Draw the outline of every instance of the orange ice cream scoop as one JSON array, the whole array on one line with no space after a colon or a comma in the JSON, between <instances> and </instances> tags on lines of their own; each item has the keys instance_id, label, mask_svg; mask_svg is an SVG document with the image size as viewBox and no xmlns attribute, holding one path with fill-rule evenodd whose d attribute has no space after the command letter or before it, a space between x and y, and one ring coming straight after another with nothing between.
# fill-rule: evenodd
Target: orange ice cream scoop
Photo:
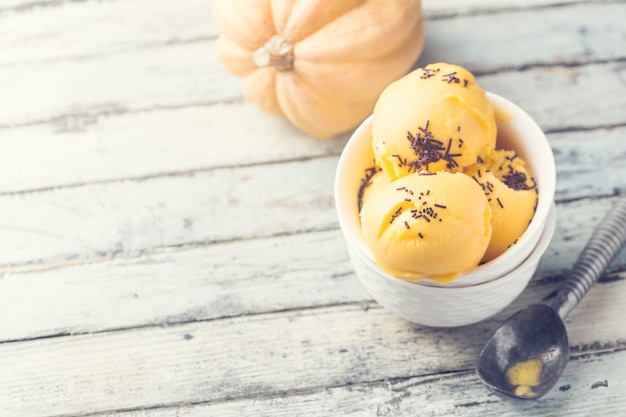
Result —
<instances>
[{"instance_id":1,"label":"orange ice cream scoop","mask_svg":"<svg viewBox=\"0 0 626 417\"><path fill-rule=\"evenodd\" d=\"M479 184L463 173L442 172L427 174L411 174L392 182L381 182L364 194L363 205L360 213L362 234L378 265L390 274L402 279L416 281L427 277L440 283L448 283L461 274L475 268L483 257L491 238L491 208Z\"/></svg>"},{"instance_id":2,"label":"orange ice cream scoop","mask_svg":"<svg viewBox=\"0 0 626 417\"><path fill-rule=\"evenodd\" d=\"M459 66L438 62L416 70L389 85L380 96L375 106L372 125L373 141L372 145L377 165L393 180L421 170L436 171L445 170L457 172L489 154L495 146L497 130L493 105L470 72Z\"/></svg>"},{"instance_id":3,"label":"orange ice cream scoop","mask_svg":"<svg viewBox=\"0 0 626 417\"><path fill-rule=\"evenodd\" d=\"M505 251L520 238L533 218L537 204L538 192L535 182L526 169L524 161L512 150L495 150L489 157L467 168L464 172L476 181L484 191L492 211L492 238L483 259L484 262L494 259Z\"/></svg>"}]
</instances>

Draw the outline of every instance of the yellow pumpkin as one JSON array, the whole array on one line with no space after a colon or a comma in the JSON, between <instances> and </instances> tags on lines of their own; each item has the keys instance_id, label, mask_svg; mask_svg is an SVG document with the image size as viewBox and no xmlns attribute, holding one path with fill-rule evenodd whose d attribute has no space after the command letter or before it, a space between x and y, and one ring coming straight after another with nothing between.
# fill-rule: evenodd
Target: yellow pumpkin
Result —
<instances>
[{"instance_id":1,"label":"yellow pumpkin","mask_svg":"<svg viewBox=\"0 0 626 417\"><path fill-rule=\"evenodd\" d=\"M243 78L243 91L245 98L267 112L285 117L298 128L318 138L328 138L352 128L370 114L379 95L386 86L406 73L419 57L423 47L423 23L420 0L214 0L213 7L214 18L220 30L217 46L218 59L227 70Z\"/></svg>"}]
</instances>

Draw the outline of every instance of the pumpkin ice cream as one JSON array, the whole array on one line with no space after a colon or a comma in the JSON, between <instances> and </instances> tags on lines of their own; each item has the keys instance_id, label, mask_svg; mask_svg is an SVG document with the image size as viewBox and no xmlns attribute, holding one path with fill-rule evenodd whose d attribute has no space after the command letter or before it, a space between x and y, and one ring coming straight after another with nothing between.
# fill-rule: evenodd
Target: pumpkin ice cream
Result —
<instances>
[{"instance_id":1,"label":"pumpkin ice cream","mask_svg":"<svg viewBox=\"0 0 626 417\"><path fill-rule=\"evenodd\" d=\"M491 238L491 208L480 186L465 174L441 171L437 173L409 175L392 182L377 183L377 187L364 194L363 205L361 212L361 224L364 240L372 251L376 261L380 267L396 277L413 281L427 277L441 283L448 283L460 274L476 267L482 258Z\"/></svg>"},{"instance_id":2,"label":"pumpkin ice cream","mask_svg":"<svg viewBox=\"0 0 626 417\"><path fill-rule=\"evenodd\" d=\"M372 125L373 147L376 163L393 180L421 170L435 171L444 170L459 172L465 167L475 163L479 157L484 157L494 148L496 141L496 124L493 106L470 72L459 66L442 63L437 63L418 69L389 85L380 96L374 109Z\"/></svg>"},{"instance_id":3,"label":"pumpkin ice cream","mask_svg":"<svg viewBox=\"0 0 626 417\"><path fill-rule=\"evenodd\" d=\"M493 213L492 221L493 231L491 241L486 251L483 262L489 261L495 258L516 242L519 237L523 234L534 215L537 203L537 189L533 179L529 175L525 167L525 163L514 151L496 150L483 160L469 167L464 171L466 175L471 176L482 188L487 198Z\"/></svg>"},{"instance_id":4,"label":"pumpkin ice cream","mask_svg":"<svg viewBox=\"0 0 626 417\"><path fill-rule=\"evenodd\" d=\"M363 237L380 267L397 278L413 281L428 278L443 285L483 263L494 259L515 244L533 218L537 203L537 188L522 159L512 150L496 149L497 126L492 103L469 71L459 66L440 63L416 70L388 86L377 101L372 118L372 147L375 165L367 170L357 196Z\"/></svg>"}]
</instances>

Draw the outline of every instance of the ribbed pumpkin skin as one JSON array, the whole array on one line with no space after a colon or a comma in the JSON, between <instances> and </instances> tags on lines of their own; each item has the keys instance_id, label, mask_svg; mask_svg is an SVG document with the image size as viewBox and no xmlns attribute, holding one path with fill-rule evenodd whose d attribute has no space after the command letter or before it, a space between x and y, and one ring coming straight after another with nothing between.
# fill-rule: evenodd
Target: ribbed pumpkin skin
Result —
<instances>
[{"instance_id":1,"label":"ribbed pumpkin skin","mask_svg":"<svg viewBox=\"0 0 626 417\"><path fill-rule=\"evenodd\" d=\"M285 117L300 130L321 139L329 138L354 127L370 114L379 95L386 86L409 71L423 49L424 35L420 0L213 0L214 18L220 30L217 46L218 59L227 70L242 77L244 97L267 112Z\"/></svg>"}]
</instances>

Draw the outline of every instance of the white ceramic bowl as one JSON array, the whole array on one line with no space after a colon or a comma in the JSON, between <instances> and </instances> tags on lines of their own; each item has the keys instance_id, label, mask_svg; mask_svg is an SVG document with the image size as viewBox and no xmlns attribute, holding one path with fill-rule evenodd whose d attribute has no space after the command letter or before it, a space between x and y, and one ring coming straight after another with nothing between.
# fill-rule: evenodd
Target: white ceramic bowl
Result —
<instances>
[{"instance_id":1,"label":"white ceramic bowl","mask_svg":"<svg viewBox=\"0 0 626 417\"><path fill-rule=\"evenodd\" d=\"M459 326L477 322L499 312L518 296L531 278L553 234L555 221L554 202L556 171L553 154L544 133L528 114L511 102L495 94L487 92L489 99L493 102L498 122L497 149L514 149L525 161L537 184L539 193L537 208L534 216L526 231L513 246L500 256L459 277L450 284L441 285L427 279L414 283L398 279L381 270L375 263L373 255L362 239L358 211L357 195L365 170L372 166L373 156L371 145L371 116L358 127L346 145L339 160L335 181L335 200L340 226L346 240L351 259L357 276L373 297L382 305L402 317L416 323L439 327Z\"/></svg>"}]
</instances>

